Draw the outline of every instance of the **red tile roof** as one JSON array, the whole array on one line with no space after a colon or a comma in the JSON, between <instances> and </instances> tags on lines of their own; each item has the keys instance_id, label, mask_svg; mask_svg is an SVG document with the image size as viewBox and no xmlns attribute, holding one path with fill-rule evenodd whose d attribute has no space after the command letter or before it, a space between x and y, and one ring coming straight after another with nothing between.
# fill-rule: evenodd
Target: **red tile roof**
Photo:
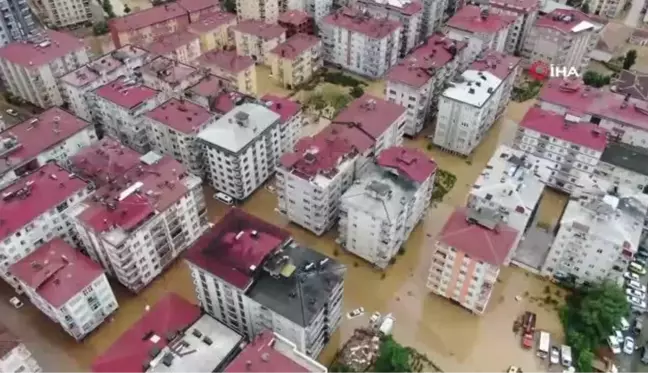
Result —
<instances>
[{"instance_id":1,"label":"red tile roof","mask_svg":"<svg viewBox=\"0 0 648 373\"><path fill-rule=\"evenodd\" d=\"M153 347L157 347L161 350L168 345L167 335L185 329L195 323L201 317L201 311L199 307L191 303L174 293L168 293L148 311L143 314L141 318L126 331L102 354L92 362L92 372L141 372L144 363L151 360L149 353ZM153 338L157 339L154 343Z\"/></svg>"},{"instance_id":2,"label":"red tile roof","mask_svg":"<svg viewBox=\"0 0 648 373\"><path fill-rule=\"evenodd\" d=\"M58 309L94 282L98 278L104 274L102 267L83 254L60 238L56 238L42 245L34 251L9 267L9 272L23 283L34 290L43 299L53 307Z\"/></svg>"},{"instance_id":3,"label":"red tile roof","mask_svg":"<svg viewBox=\"0 0 648 373\"><path fill-rule=\"evenodd\" d=\"M287 98L284 98L269 94L267 94L260 98L265 102L267 107L271 110L280 115L281 122L285 124L286 123L300 112L302 108L300 104L294 101Z\"/></svg>"},{"instance_id":4,"label":"red tile roof","mask_svg":"<svg viewBox=\"0 0 648 373\"><path fill-rule=\"evenodd\" d=\"M390 81L405 84L414 87L419 88L426 84L434 75L436 70L444 66L453 60L456 54L468 45L464 42L456 42L446 37L442 34L437 33L430 36L423 45L419 46L396 65L390 69L386 78Z\"/></svg>"},{"instance_id":5,"label":"red tile roof","mask_svg":"<svg viewBox=\"0 0 648 373\"><path fill-rule=\"evenodd\" d=\"M478 224L468 222L467 210L464 208L457 208L446 222L437 238L440 242L466 254L472 258L478 260L497 266L501 266L512 249L518 234L517 230L507 225L500 224L497 229L493 230L488 229Z\"/></svg>"},{"instance_id":6,"label":"red tile roof","mask_svg":"<svg viewBox=\"0 0 648 373\"><path fill-rule=\"evenodd\" d=\"M539 95L539 99L559 106L568 107L573 110L582 112L586 112L594 100L594 96L599 94L600 90L585 85L579 80L574 80L570 79L564 80L560 78L555 78L548 81L541 90Z\"/></svg>"},{"instance_id":7,"label":"red tile roof","mask_svg":"<svg viewBox=\"0 0 648 373\"><path fill-rule=\"evenodd\" d=\"M117 18L109 20L109 26L118 32L122 32L132 30L136 30L147 27L176 18L185 18L185 22L189 24L189 17L187 11L177 3L173 3L157 6L139 11Z\"/></svg>"},{"instance_id":8,"label":"red tile roof","mask_svg":"<svg viewBox=\"0 0 648 373\"><path fill-rule=\"evenodd\" d=\"M21 342L5 325L0 322L0 359L3 359L5 357L21 344Z\"/></svg>"},{"instance_id":9,"label":"red tile roof","mask_svg":"<svg viewBox=\"0 0 648 373\"><path fill-rule=\"evenodd\" d=\"M488 71L502 80L505 80L514 70L518 66L521 59L512 55L491 50L487 50L481 55L483 56L472 63L469 68L478 71Z\"/></svg>"},{"instance_id":10,"label":"red tile roof","mask_svg":"<svg viewBox=\"0 0 648 373\"><path fill-rule=\"evenodd\" d=\"M532 107L527 112L519 125L524 128L531 130L575 144L579 145L602 152L606 146L606 139L607 131L592 123L586 122L575 123L566 121L565 116L543 110L537 107Z\"/></svg>"},{"instance_id":11,"label":"red tile roof","mask_svg":"<svg viewBox=\"0 0 648 373\"><path fill-rule=\"evenodd\" d=\"M300 25L310 20L311 18L309 14L303 11L297 10L291 10L281 14L278 19L278 22L283 23L290 24L296 26Z\"/></svg>"},{"instance_id":12,"label":"red tile roof","mask_svg":"<svg viewBox=\"0 0 648 373\"><path fill-rule=\"evenodd\" d=\"M204 97L208 97L216 95L223 91L227 87L230 85L230 81L224 78L211 74L203 79L199 82L187 90L190 93L187 97L191 98L192 93L193 94Z\"/></svg>"},{"instance_id":13,"label":"red tile roof","mask_svg":"<svg viewBox=\"0 0 648 373\"><path fill-rule=\"evenodd\" d=\"M91 146L86 147L70 158L70 162L75 173L99 186L105 185L140 163L141 154L121 144L120 142L109 137L106 137Z\"/></svg>"},{"instance_id":14,"label":"red tile roof","mask_svg":"<svg viewBox=\"0 0 648 373\"><path fill-rule=\"evenodd\" d=\"M242 21L232 28L234 31L238 31L247 34L253 35L257 37L261 38L265 40L270 40L276 38L278 38L287 31L282 27L276 24L272 24L266 23L260 20L246 20Z\"/></svg>"},{"instance_id":15,"label":"red tile roof","mask_svg":"<svg viewBox=\"0 0 648 373\"><path fill-rule=\"evenodd\" d=\"M224 372L233 373L239 372L278 373L284 372L289 373L309 372L309 370L288 357L273 347L274 334L270 331L264 331L255 337L224 370Z\"/></svg>"},{"instance_id":16,"label":"red tile roof","mask_svg":"<svg viewBox=\"0 0 648 373\"><path fill-rule=\"evenodd\" d=\"M146 64L140 69L144 77L144 81L153 81L152 85L156 85L163 82L175 89L179 85L188 81L191 81L195 77L201 78L205 76L202 71L196 68L173 59L162 56L160 56Z\"/></svg>"},{"instance_id":17,"label":"red tile roof","mask_svg":"<svg viewBox=\"0 0 648 373\"><path fill-rule=\"evenodd\" d=\"M239 209L233 208L216 223L214 227L198 239L186 252L185 259L194 265L214 275L239 289L245 289L252 283L254 274L268 256L284 245L290 238L290 233L278 227Z\"/></svg>"},{"instance_id":18,"label":"red tile roof","mask_svg":"<svg viewBox=\"0 0 648 373\"><path fill-rule=\"evenodd\" d=\"M185 167L173 158L165 156L156 163L149 165L143 163L131 169L111 183L104 186L96 191L94 195L84 201L88 206L77 218L87 226L97 232L105 232L114 227L119 227L127 231L131 231L157 212L162 212L183 197L187 192L187 187L181 182L187 175ZM122 192L140 181L142 186L122 200L118 200Z\"/></svg>"},{"instance_id":19,"label":"red tile roof","mask_svg":"<svg viewBox=\"0 0 648 373\"><path fill-rule=\"evenodd\" d=\"M236 15L232 13L224 12L220 11L209 15L205 17L194 23L190 24L188 30L192 32L202 33L214 30L221 26L228 24L231 22L236 20Z\"/></svg>"},{"instance_id":20,"label":"red tile roof","mask_svg":"<svg viewBox=\"0 0 648 373\"><path fill-rule=\"evenodd\" d=\"M0 139L3 143L2 156L0 160L0 174L4 173L34 159L40 154L58 145L88 127L90 123L58 107L52 107L35 117L22 122L0 133ZM10 146L11 137L15 140L16 145L12 150Z\"/></svg>"},{"instance_id":21,"label":"red tile roof","mask_svg":"<svg viewBox=\"0 0 648 373\"><path fill-rule=\"evenodd\" d=\"M146 46L145 49L153 53L161 55L166 55L174 52L180 48L189 45L194 42L198 42L199 36L188 31L180 31L178 32L162 36Z\"/></svg>"},{"instance_id":22,"label":"red tile roof","mask_svg":"<svg viewBox=\"0 0 648 373\"><path fill-rule=\"evenodd\" d=\"M406 108L395 103L368 94L364 94L363 96L354 100L333 119L333 122L344 123L355 123L359 124L361 128L375 139L379 138L388 128L406 112Z\"/></svg>"},{"instance_id":23,"label":"red tile roof","mask_svg":"<svg viewBox=\"0 0 648 373\"><path fill-rule=\"evenodd\" d=\"M448 20L447 25L449 27L473 33L495 33L507 27L515 21L515 17L502 14L496 14L492 12L488 13L486 17L482 17L482 12L479 6L471 5L466 5L460 9L457 13Z\"/></svg>"},{"instance_id":24,"label":"red tile roof","mask_svg":"<svg viewBox=\"0 0 648 373\"><path fill-rule=\"evenodd\" d=\"M213 49L203 54L195 60L195 65L198 66L208 67L211 65L217 66L216 67L232 74L236 74L254 66L254 60L248 56L240 56L233 50L223 50Z\"/></svg>"},{"instance_id":25,"label":"red tile roof","mask_svg":"<svg viewBox=\"0 0 648 373\"><path fill-rule=\"evenodd\" d=\"M648 130L648 103L634 98L626 99L623 95L607 92L595 98L587 112L597 116L633 126L646 131Z\"/></svg>"},{"instance_id":26,"label":"red tile roof","mask_svg":"<svg viewBox=\"0 0 648 373\"><path fill-rule=\"evenodd\" d=\"M403 146L395 146L386 149L379 153L376 159L376 163L381 166L396 170L400 174L416 182L423 182L436 173L437 165L435 161L430 158L422 151L418 149L402 147Z\"/></svg>"},{"instance_id":27,"label":"red tile roof","mask_svg":"<svg viewBox=\"0 0 648 373\"><path fill-rule=\"evenodd\" d=\"M143 103L156 97L158 93L158 91L143 85L139 84L129 86L126 82L126 78L118 78L118 79L103 86L96 89L95 91L96 95L108 101L127 109L132 109Z\"/></svg>"},{"instance_id":28,"label":"red tile roof","mask_svg":"<svg viewBox=\"0 0 648 373\"><path fill-rule=\"evenodd\" d=\"M65 56L71 53L80 51L85 48L84 42L70 34L51 30L44 31L48 41L44 41L37 44L30 42L13 42L1 48L0 49L0 58L8 60L8 61L26 68L35 68L49 63L57 59Z\"/></svg>"},{"instance_id":29,"label":"red tile roof","mask_svg":"<svg viewBox=\"0 0 648 373\"><path fill-rule=\"evenodd\" d=\"M363 34L372 38L381 39L386 37L402 27L400 22L383 18L376 18L365 15L359 10L348 8L342 8L336 12L325 17L322 22L335 26L349 30L354 32Z\"/></svg>"},{"instance_id":30,"label":"red tile roof","mask_svg":"<svg viewBox=\"0 0 648 373\"><path fill-rule=\"evenodd\" d=\"M645 29L635 28L632 34L632 38L641 39L648 39L648 29Z\"/></svg>"},{"instance_id":31,"label":"red tile roof","mask_svg":"<svg viewBox=\"0 0 648 373\"><path fill-rule=\"evenodd\" d=\"M172 98L156 108L148 112L146 116L175 130L187 134L194 134L204 125L215 117L208 110L200 106L189 101Z\"/></svg>"},{"instance_id":32,"label":"red tile roof","mask_svg":"<svg viewBox=\"0 0 648 373\"><path fill-rule=\"evenodd\" d=\"M0 241L5 239L44 213L57 206L87 186L87 182L76 177L53 162L49 162L34 172L22 177L1 191L3 198L0 202Z\"/></svg>"},{"instance_id":33,"label":"red tile roof","mask_svg":"<svg viewBox=\"0 0 648 373\"><path fill-rule=\"evenodd\" d=\"M215 12L220 10L220 6L218 2L214 2L213 0L177 0L177 4L186 10L191 13L197 12L205 10L211 10Z\"/></svg>"},{"instance_id":34,"label":"red tile roof","mask_svg":"<svg viewBox=\"0 0 648 373\"><path fill-rule=\"evenodd\" d=\"M390 10L394 10L399 12L404 15L411 16L416 14L422 12L424 8L421 2L414 0L408 1L404 1L400 2L400 6L395 2L383 1L367 0L357 2L360 5L378 5Z\"/></svg>"},{"instance_id":35,"label":"red tile roof","mask_svg":"<svg viewBox=\"0 0 648 373\"><path fill-rule=\"evenodd\" d=\"M571 33L573 28L581 22L588 22L593 24L597 23L584 13L575 9L554 9L552 12L538 18L534 24L534 27L549 28L566 33Z\"/></svg>"},{"instance_id":36,"label":"red tile roof","mask_svg":"<svg viewBox=\"0 0 648 373\"><path fill-rule=\"evenodd\" d=\"M237 102L238 103L245 99L249 97L239 92L234 91L230 91L224 90L214 96L210 104L210 109L218 113L223 114L227 113L237 106Z\"/></svg>"},{"instance_id":37,"label":"red tile roof","mask_svg":"<svg viewBox=\"0 0 648 373\"><path fill-rule=\"evenodd\" d=\"M513 11L517 13L527 13L531 11L540 7L540 2L536 0L492 0L489 4L493 7L502 8Z\"/></svg>"},{"instance_id":38,"label":"red tile roof","mask_svg":"<svg viewBox=\"0 0 648 373\"><path fill-rule=\"evenodd\" d=\"M308 50L320 44L320 39L316 36L300 33L292 36L285 41L274 48L270 52L282 58L291 60L295 59Z\"/></svg>"}]
</instances>

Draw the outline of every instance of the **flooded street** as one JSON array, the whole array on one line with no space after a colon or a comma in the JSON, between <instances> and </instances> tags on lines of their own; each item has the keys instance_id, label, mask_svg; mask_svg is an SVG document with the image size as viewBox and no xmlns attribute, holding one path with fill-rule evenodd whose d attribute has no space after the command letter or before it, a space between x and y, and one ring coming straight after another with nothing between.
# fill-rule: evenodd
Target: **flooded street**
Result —
<instances>
[{"instance_id":1,"label":"flooded street","mask_svg":"<svg viewBox=\"0 0 648 373\"><path fill-rule=\"evenodd\" d=\"M436 234L454 208L464 204L467 192L498 144L510 141L515 132L516 125L532 102L521 104L512 102L505 117L494 127L469 161L434 149L426 151L442 168L455 174L458 179L454 189L435 208L431 208L425 220L418 226L407 243L405 252L381 279L381 274L356 257L342 253L335 245L335 229L320 238L288 222L274 212L276 197L265 189L260 189L241 207L246 211L290 230L297 241L335 258L348 266L345 288L345 311L363 306L367 314L350 321L345 318L339 331L334 335L319 360L328 365L337 350L351 334L354 328L365 323L372 312L393 313L396 320L394 332L396 340L418 349L446 371L503 371L510 365L517 365L525 371L546 371L532 352L521 349L519 337L512 333L512 322L527 309L538 314L538 329L548 330L560 341L562 332L554 307L532 299L544 297L546 282L517 268L503 268L486 313L481 317L473 315L460 307L429 293L425 287L431 252L430 242L425 233ZM193 287L185 262L179 261L136 298L114 285L121 306L112 321L105 324L81 343L77 343L29 304L19 311L9 308L8 299L12 294L6 286L0 287L1 303L0 310L10 329L22 338L48 371L88 370L93 357L102 352L142 314L147 304L154 304L166 291L173 291L194 302ZM212 191L205 188L211 221L216 221L230 208L211 199ZM543 219L551 220L554 210L560 212L561 207L552 210L551 206L561 201L560 196L548 194L541 209ZM405 145L427 149L427 141L422 136L415 140L407 140ZM305 134L310 134L320 129L326 121L305 126ZM368 90L379 95L384 88L373 82Z\"/></svg>"}]
</instances>

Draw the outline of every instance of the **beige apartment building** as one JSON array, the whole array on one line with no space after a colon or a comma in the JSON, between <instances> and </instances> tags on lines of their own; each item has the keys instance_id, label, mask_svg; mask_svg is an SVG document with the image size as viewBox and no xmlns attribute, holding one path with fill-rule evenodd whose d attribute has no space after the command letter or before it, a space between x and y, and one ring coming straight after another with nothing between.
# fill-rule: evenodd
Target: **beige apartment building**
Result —
<instances>
[{"instance_id":1,"label":"beige apartment building","mask_svg":"<svg viewBox=\"0 0 648 373\"><path fill-rule=\"evenodd\" d=\"M277 23L280 14L290 10L304 10L304 3L300 0L236 0L236 7L239 20L257 20L264 21L268 23Z\"/></svg>"},{"instance_id":2,"label":"beige apartment building","mask_svg":"<svg viewBox=\"0 0 648 373\"><path fill-rule=\"evenodd\" d=\"M272 73L272 77L285 87L290 89L310 80L314 73L322 67L323 63L321 49L322 45L320 39L313 35L301 34L296 34L272 50L269 54L268 64L271 66Z\"/></svg>"},{"instance_id":3,"label":"beige apartment building","mask_svg":"<svg viewBox=\"0 0 648 373\"><path fill-rule=\"evenodd\" d=\"M49 26L62 27L80 24L92 20L92 10L90 6L90 0L36 0L31 2L32 8L40 17L40 20Z\"/></svg>"},{"instance_id":4,"label":"beige apartment building","mask_svg":"<svg viewBox=\"0 0 648 373\"><path fill-rule=\"evenodd\" d=\"M234 50L212 50L205 53L194 61L195 66L209 69L213 75L230 82L232 87L236 87L236 90L246 94L255 95L257 91L257 76L254 61L251 57L238 55Z\"/></svg>"},{"instance_id":5,"label":"beige apartment building","mask_svg":"<svg viewBox=\"0 0 648 373\"><path fill-rule=\"evenodd\" d=\"M234 46L234 38L231 28L237 24L236 14L225 12L217 12L190 25L188 31L198 35L200 39L200 46L202 51L208 51L214 49L222 49L225 47Z\"/></svg>"},{"instance_id":6,"label":"beige apartment building","mask_svg":"<svg viewBox=\"0 0 648 373\"><path fill-rule=\"evenodd\" d=\"M286 40L286 30L276 24L270 24L257 20L246 20L233 27L235 40L236 50L239 55L246 56L250 56L256 62L264 64L268 64L268 56L271 51Z\"/></svg>"}]
</instances>

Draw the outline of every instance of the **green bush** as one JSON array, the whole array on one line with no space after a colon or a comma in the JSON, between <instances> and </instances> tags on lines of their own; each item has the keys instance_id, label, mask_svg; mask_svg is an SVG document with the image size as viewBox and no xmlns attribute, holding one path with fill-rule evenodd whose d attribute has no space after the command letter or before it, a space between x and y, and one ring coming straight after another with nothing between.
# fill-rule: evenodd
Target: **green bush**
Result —
<instances>
[{"instance_id":1,"label":"green bush","mask_svg":"<svg viewBox=\"0 0 648 373\"><path fill-rule=\"evenodd\" d=\"M583 82L587 85L598 88L602 87L606 85L610 84L611 79L611 75L607 75L595 72L596 71L587 71L583 76Z\"/></svg>"},{"instance_id":2,"label":"green bush","mask_svg":"<svg viewBox=\"0 0 648 373\"><path fill-rule=\"evenodd\" d=\"M363 84L361 81L340 72L331 72L329 71L324 74L324 81L332 84L344 86L349 87L355 87Z\"/></svg>"},{"instance_id":3,"label":"green bush","mask_svg":"<svg viewBox=\"0 0 648 373\"><path fill-rule=\"evenodd\" d=\"M106 34L109 32L109 29L106 21L102 21L95 23L93 26L93 35L98 36Z\"/></svg>"},{"instance_id":4,"label":"green bush","mask_svg":"<svg viewBox=\"0 0 648 373\"><path fill-rule=\"evenodd\" d=\"M350 91L350 95L355 98L357 98L361 97L364 93L364 89L363 89L359 86L354 86Z\"/></svg>"}]
</instances>

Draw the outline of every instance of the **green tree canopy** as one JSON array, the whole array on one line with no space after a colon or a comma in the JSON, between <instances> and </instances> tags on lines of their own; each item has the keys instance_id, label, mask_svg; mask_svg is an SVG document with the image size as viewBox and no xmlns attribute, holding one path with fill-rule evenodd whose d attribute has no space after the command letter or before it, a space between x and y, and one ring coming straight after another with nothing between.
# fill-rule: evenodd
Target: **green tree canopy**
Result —
<instances>
[{"instance_id":1,"label":"green tree canopy","mask_svg":"<svg viewBox=\"0 0 648 373\"><path fill-rule=\"evenodd\" d=\"M350 91L350 95L355 98L361 97L364 93L364 90L359 86L354 86Z\"/></svg>"},{"instance_id":2,"label":"green tree canopy","mask_svg":"<svg viewBox=\"0 0 648 373\"><path fill-rule=\"evenodd\" d=\"M591 70L586 72L583 76L583 82L587 85L599 88L604 86L610 84L611 79L611 75L607 75L596 72Z\"/></svg>"},{"instance_id":3,"label":"green tree canopy","mask_svg":"<svg viewBox=\"0 0 648 373\"><path fill-rule=\"evenodd\" d=\"M637 58L637 51L633 49L627 52L624 58L623 63L623 69L627 70L631 68L635 63Z\"/></svg>"},{"instance_id":4,"label":"green tree canopy","mask_svg":"<svg viewBox=\"0 0 648 373\"><path fill-rule=\"evenodd\" d=\"M389 335L381 344L379 352L379 356L376 361L374 372L412 372L412 368L410 362L410 350L395 341Z\"/></svg>"},{"instance_id":5,"label":"green tree canopy","mask_svg":"<svg viewBox=\"0 0 648 373\"><path fill-rule=\"evenodd\" d=\"M578 288L574 292L567 300L566 304L560 309L560 316L565 332L567 342L574 350L578 370L582 372L588 372L592 370L591 366L593 357L593 351L605 342L606 338L613 333L614 327L619 327L620 319L628 315L629 307L625 294L621 288L611 282L604 282Z\"/></svg>"},{"instance_id":6,"label":"green tree canopy","mask_svg":"<svg viewBox=\"0 0 648 373\"><path fill-rule=\"evenodd\" d=\"M222 3L222 8L226 11L232 13L236 13L236 4L235 0L223 0Z\"/></svg>"},{"instance_id":7,"label":"green tree canopy","mask_svg":"<svg viewBox=\"0 0 648 373\"><path fill-rule=\"evenodd\" d=\"M131 8L127 5L125 5L123 10L125 14L126 13L127 14L131 12Z\"/></svg>"},{"instance_id":8,"label":"green tree canopy","mask_svg":"<svg viewBox=\"0 0 648 373\"><path fill-rule=\"evenodd\" d=\"M93 34L96 36L103 35L107 33L109 31L107 23L105 21L101 21L96 23L93 25Z\"/></svg>"},{"instance_id":9,"label":"green tree canopy","mask_svg":"<svg viewBox=\"0 0 648 373\"><path fill-rule=\"evenodd\" d=\"M583 13L589 14L590 10L589 8L589 4L588 2L584 2L581 6L581 11L585 12Z\"/></svg>"}]
</instances>

